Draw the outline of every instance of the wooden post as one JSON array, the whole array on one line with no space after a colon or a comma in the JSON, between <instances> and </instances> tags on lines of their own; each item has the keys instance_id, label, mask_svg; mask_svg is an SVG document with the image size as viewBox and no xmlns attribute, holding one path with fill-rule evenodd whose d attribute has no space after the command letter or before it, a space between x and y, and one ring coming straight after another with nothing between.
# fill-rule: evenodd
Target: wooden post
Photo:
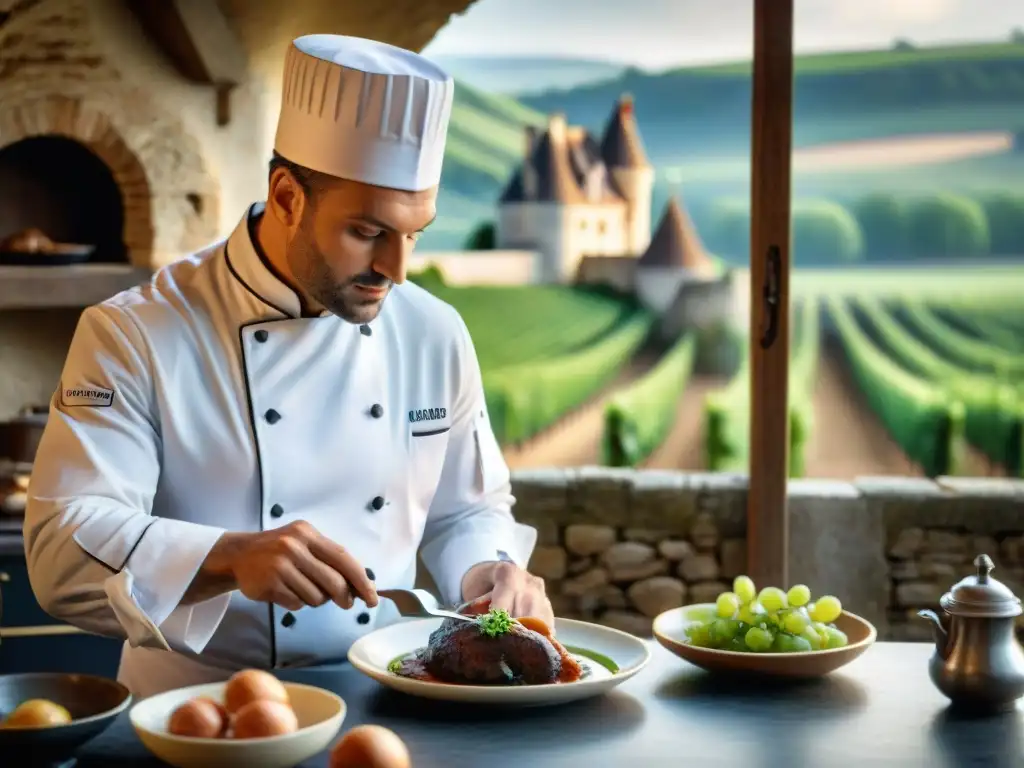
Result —
<instances>
[{"instance_id":1,"label":"wooden post","mask_svg":"<svg viewBox=\"0 0 1024 768\"><path fill-rule=\"evenodd\" d=\"M793 0L755 0L752 123L751 232L750 276L751 283L750 346L751 361L748 526L748 571L759 585L787 586L788 524L786 501L788 470L788 377L790 340L789 305L793 65Z\"/></svg>"}]
</instances>

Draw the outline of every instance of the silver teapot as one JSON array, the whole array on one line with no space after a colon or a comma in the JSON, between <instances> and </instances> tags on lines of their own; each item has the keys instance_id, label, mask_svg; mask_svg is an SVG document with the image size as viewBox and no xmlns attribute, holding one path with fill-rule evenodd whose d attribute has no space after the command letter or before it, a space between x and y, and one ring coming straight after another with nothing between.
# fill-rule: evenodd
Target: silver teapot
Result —
<instances>
[{"instance_id":1,"label":"silver teapot","mask_svg":"<svg viewBox=\"0 0 1024 768\"><path fill-rule=\"evenodd\" d=\"M932 622L936 648L929 664L930 677L937 688L956 706L978 711L997 712L1015 708L1018 699L1024 694L1024 651L1015 636L1016 618L1022 614L1021 601L1005 585L991 577L994 566L990 558L983 553L974 560L978 573L962 580L940 599L941 616L930 610L919 611L918 615Z\"/></svg>"}]
</instances>

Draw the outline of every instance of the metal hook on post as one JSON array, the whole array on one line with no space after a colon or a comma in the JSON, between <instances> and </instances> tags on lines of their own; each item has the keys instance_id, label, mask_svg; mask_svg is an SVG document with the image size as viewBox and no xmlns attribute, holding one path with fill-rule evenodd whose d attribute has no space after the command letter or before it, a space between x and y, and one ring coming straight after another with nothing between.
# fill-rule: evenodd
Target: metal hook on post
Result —
<instances>
[{"instance_id":1,"label":"metal hook on post","mask_svg":"<svg viewBox=\"0 0 1024 768\"><path fill-rule=\"evenodd\" d=\"M780 304L781 252L778 246L773 245L768 248L766 269L762 294L764 309L765 326L760 341L761 349L769 349L778 337L778 328Z\"/></svg>"}]
</instances>

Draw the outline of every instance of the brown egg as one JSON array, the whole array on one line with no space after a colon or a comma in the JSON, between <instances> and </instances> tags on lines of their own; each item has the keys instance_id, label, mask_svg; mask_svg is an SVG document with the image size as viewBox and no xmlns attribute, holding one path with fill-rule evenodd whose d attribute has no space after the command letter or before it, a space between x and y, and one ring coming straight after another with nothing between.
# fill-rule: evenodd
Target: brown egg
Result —
<instances>
[{"instance_id":1,"label":"brown egg","mask_svg":"<svg viewBox=\"0 0 1024 768\"><path fill-rule=\"evenodd\" d=\"M72 718L68 710L64 707L46 699L32 699L22 703L3 721L2 728L27 728L62 725L72 722Z\"/></svg>"},{"instance_id":2,"label":"brown egg","mask_svg":"<svg viewBox=\"0 0 1024 768\"><path fill-rule=\"evenodd\" d=\"M399 736L389 729L375 725L360 725L349 730L331 751L329 759L329 768L411 768L411 758L408 749Z\"/></svg>"},{"instance_id":3,"label":"brown egg","mask_svg":"<svg viewBox=\"0 0 1024 768\"><path fill-rule=\"evenodd\" d=\"M259 670L243 670L232 676L225 687L224 698L224 705L228 713L233 715L244 706L254 701L273 701L285 704L289 704L289 698L286 690L282 683L269 673Z\"/></svg>"},{"instance_id":4,"label":"brown egg","mask_svg":"<svg viewBox=\"0 0 1024 768\"><path fill-rule=\"evenodd\" d=\"M168 732L173 735L194 738L221 738L226 731L228 723L226 713L216 702L207 698L198 698L186 702L178 707L171 715L168 725Z\"/></svg>"},{"instance_id":5,"label":"brown egg","mask_svg":"<svg viewBox=\"0 0 1024 768\"><path fill-rule=\"evenodd\" d=\"M298 719L289 704L267 700L249 702L234 714L232 730L234 739L247 739L271 737L295 732L298 728Z\"/></svg>"}]
</instances>

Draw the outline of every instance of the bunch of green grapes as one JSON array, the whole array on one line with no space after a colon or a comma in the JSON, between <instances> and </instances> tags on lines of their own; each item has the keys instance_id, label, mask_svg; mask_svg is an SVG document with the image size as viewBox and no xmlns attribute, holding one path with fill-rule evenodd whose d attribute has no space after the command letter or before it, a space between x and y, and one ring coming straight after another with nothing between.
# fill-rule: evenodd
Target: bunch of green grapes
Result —
<instances>
[{"instance_id":1,"label":"bunch of green grapes","mask_svg":"<svg viewBox=\"0 0 1024 768\"><path fill-rule=\"evenodd\" d=\"M696 618L685 630L691 645L728 651L786 653L839 648L848 644L847 636L832 624L842 613L841 602L835 596L825 595L812 602L810 589L802 584L793 586L787 591L774 587L765 587L758 593L753 581L748 576L738 576L733 583L733 591L719 594L713 612Z\"/></svg>"}]
</instances>

